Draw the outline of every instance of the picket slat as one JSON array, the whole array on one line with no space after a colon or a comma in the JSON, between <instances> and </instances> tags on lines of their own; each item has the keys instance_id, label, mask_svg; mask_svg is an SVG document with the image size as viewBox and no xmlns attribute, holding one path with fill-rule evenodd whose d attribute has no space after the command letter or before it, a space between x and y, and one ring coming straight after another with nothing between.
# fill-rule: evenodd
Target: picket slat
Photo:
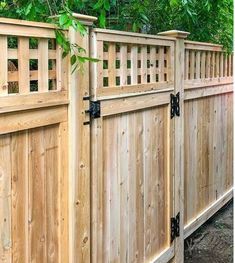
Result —
<instances>
[{"instance_id":1,"label":"picket slat","mask_svg":"<svg viewBox=\"0 0 235 263\"><path fill-rule=\"evenodd\" d=\"M22 94L26 94L30 92L29 73L29 39L24 37L20 37L19 39L18 46L19 44L18 50L19 76L19 93Z\"/></svg>"},{"instance_id":2,"label":"picket slat","mask_svg":"<svg viewBox=\"0 0 235 263\"><path fill-rule=\"evenodd\" d=\"M1 49L0 56L0 62L1 60L0 67L0 96L8 94L8 83L7 85L8 77L8 58L7 41L7 37L5 36L0 36L0 51Z\"/></svg>"}]
</instances>

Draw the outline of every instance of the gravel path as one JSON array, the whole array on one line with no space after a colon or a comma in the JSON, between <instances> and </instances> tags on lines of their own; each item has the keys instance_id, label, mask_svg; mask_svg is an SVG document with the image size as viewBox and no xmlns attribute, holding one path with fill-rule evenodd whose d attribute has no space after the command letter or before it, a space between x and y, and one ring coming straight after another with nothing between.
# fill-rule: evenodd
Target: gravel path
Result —
<instances>
[{"instance_id":1,"label":"gravel path","mask_svg":"<svg viewBox=\"0 0 235 263\"><path fill-rule=\"evenodd\" d=\"M189 237L185 241L185 250L184 255L185 259L185 263L208 263L206 262L215 263L233 263L233 203L231 202L226 205L216 214L194 233Z\"/></svg>"}]
</instances>

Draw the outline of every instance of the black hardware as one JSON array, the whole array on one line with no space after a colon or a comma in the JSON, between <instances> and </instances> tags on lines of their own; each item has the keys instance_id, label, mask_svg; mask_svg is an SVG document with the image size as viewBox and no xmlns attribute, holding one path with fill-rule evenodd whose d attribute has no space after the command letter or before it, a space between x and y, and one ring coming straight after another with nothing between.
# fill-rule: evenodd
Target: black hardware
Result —
<instances>
[{"instance_id":1,"label":"black hardware","mask_svg":"<svg viewBox=\"0 0 235 263\"><path fill-rule=\"evenodd\" d=\"M89 113L91 118L99 118L100 116L100 101L90 101L90 106L89 110L86 110L85 113Z\"/></svg>"},{"instance_id":2,"label":"black hardware","mask_svg":"<svg viewBox=\"0 0 235 263\"><path fill-rule=\"evenodd\" d=\"M180 108L179 103L180 99L180 95L179 91L176 95L172 94L170 94L171 98L171 119L176 116L180 116Z\"/></svg>"},{"instance_id":3,"label":"black hardware","mask_svg":"<svg viewBox=\"0 0 235 263\"><path fill-rule=\"evenodd\" d=\"M173 242L175 238L180 236L180 213L178 213L175 218L171 218L171 242Z\"/></svg>"},{"instance_id":4,"label":"black hardware","mask_svg":"<svg viewBox=\"0 0 235 263\"><path fill-rule=\"evenodd\" d=\"M90 96L85 96L84 95L83 100L90 100Z\"/></svg>"},{"instance_id":5,"label":"black hardware","mask_svg":"<svg viewBox=\"0 0 235 263\"><path fill-rule=\"evenodd\" d=\"M89 125L91 123L88 121L86 122L84 122L83 125Z\"/></svg>"}]
</instances>

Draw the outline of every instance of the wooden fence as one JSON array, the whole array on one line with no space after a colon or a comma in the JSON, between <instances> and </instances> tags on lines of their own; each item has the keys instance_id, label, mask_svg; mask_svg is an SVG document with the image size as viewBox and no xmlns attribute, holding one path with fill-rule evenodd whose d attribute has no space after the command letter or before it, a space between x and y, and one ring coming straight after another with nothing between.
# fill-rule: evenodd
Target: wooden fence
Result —
<instances>
[{"instance_id":1,"label":"wooden fence","mask_svg":"<svg viewBox=\"0 0 235 263\"><path fill-rule=\"evenodd\" d=\"M185 156L184 173L185 177L184 188L184 205L185 237L189 236L194 230L204 222L231 198L233 182L232 181L233 168L232 159L233 149L232 145L233 139L233 98L232 55L228 55L223 51L222 46L205 43L201 43L186 41L185 46L185 107L184 112L185 116L184 120Z\"/></svg>"},{"instance_id":2,"label":"wooden fence","mask_svg":"<svg viewBox=\"0 0 235 263\"><path fill-rule=\"evenodd\" d=\"M8 263L45 262L61 263L152 262L183 262L183 241L232 197L233 123L232 109L233 101L233 77L232 56L225 53L220 45L186 41L187 32L173 31L164 32L156 36L101 29L88 29L96 18L76 15L85 25L89 32L84 38L72 29L64 32L70 40L86 49L89 56L100 58L98 63L85 63L83 73L79 71L71 74L69 58L61 59L61 49L55 42L54 27L50 24L30 22L0 18L0 211L0 262Z\"/></svg>"},{"instance_id":3,"label":"wooden fence","mask_svg":"<svg viewBox=\"0 0 235 263\"><path fill-rule=\"evenodd\" d=\"M54 27L48 24L26 22L1 18L0 23L0 123L0 229L1 236L0 255L0 261L8 263L13 262L66 262L68 258L68 171L67 167L68 159L68 145L67 141L68 133L68 87L67 83L68 73L68 66L67 59L62 61L61 50L55 43Z\"/></svg>"}]
</instances>

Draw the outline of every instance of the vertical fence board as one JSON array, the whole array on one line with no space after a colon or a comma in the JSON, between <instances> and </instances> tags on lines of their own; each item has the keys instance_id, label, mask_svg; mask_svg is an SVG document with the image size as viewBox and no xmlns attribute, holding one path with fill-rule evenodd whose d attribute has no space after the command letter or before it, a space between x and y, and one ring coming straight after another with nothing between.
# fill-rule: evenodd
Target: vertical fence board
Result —
<instances>
[{"instance_id":1,"label":"vertical fence board","mask_svg":"<svg viewBox=\"0 0 235 263\"><path fill-rule=\"evenodd\" d=\"M19 93L21 94L30 92L29 73L29 39L24 37L20 37L19 39L18 37L18 54L19 72Z\"/></svg>"},{"instance_id":2,"label":"vertical fence board","mask_svg":"<svg viewBox=\"0 0 235 263\"><path fill-rule=\"evenodd\" d=\"M59 261L58 252L59 228L58 229L59 221L58 223L59 214L58 216L59 209L58 204L59 200L58 185L59 182L58 177L58 131L57 126L47 127L44 131L44 136L45 158L45 174L44 172L45 180L45 202L44 206L46 207L46 254L47 261L46 262L50 263Z\"/></svg>"},{"instance_id":3,"label":"vertical fence board","mask_svg":"<svg viewBox=\"0 0 235 263\"><path fill-rule=\"evenodd\" d=\"M211 64L211 52L206 52L206 78L210 78L210 74Z\"/></svg>"},{"instance_id":4,"label":"vertical fence board","mask_svg":"<svg viewBox=\"0 0 235 263\"><path fill-rule=\"evenodd\" d=\"M158 61L159 67L159 82L165 81L164 80L164 47L159 47L159 60L158 58L159 63Z\"/></svg>"},{"instance_id":5,"label":"vertical fence board","mask_svg":"<svg viewBox=\"0 0 235 263\"><path fill-rule=\"evenodd\" d=\"M48 91L48 39L39 39L38 48L39 55L38 64L38 89L40 92L44 92Z\"/></svg>"},{"instance_id":6,"label":"vertical fence board","mask_svg":"<svg viewBox=\"0 0 235 263\"><path fill-rule=\"evenodd\" d=\"M125 45L121 45L120 50L120 85L126 85L127 83L127 46Z\"/></svg>"},{"instance_id":7,"label":"vertical fence board","mask_svg":"<svg viewBox=\"0 0 235 263\"><path fill-rule=\"evenodd\" d=\"M21 263L29 262L28 253L28 247L29 243L28 236L28 176L28 132L21 132L19 133L12 134L11 140L12 140L11 154L12 162L12 231L12 237L13 253L12 258L13 262Z\"/></svg>"},{"instance_id":8,"label":"vertical fence board","mask_svg":"<svg viewBox=\"0 0 235 263\"><path fill-rule=\"evenodd\" d=\"M120 235L121 233L120 240L120 262L126 262L129 256L128 246L129 238L129 211L128 207L129 199L129 175L126 171L128 170L128 153L129 149L128 140L129 134L128 116L127 114L123 114L122 118L119 119L119 127L120 127L118 140L120 145L120 154L119 167L118 172L119 170L120 184Z\"/></svg>"},{"instance_id":9,"label":"vertical fence board","mask_svg":"<svg viewBox=\"0 0 235 263\"><path fill-rule=\"evenodd\" d=\"M149 114L149 111L145 111L147 112L144 112L144 153L145 151L144 158L144 188L145 216L144 220L145 222L145 227L144 231L145 231L144 237L145 255L145 260L147 260L152 257L151 256L151 213L152 209L151 202L151 184L152 186L151 177L152 167L151 163L152 157L152 153L151 146L153 145L152 140L152 132L151 128L152 122L151 114Z\"/></svg>"},{"instance_id":10,"label":"vertical fence board","mask_svg":"<svg viewBox=\"0 0 235 263\"><path fill-rule=\"evenodd\" d=\"M201 77L203 80L206 76L206 63L205 65L206 61L206 53L204 50L201 54Z\"/></svg>"},{"instance_id":11,"label":"vertical fence board","mask_svg":"<svg viewBox=\"0 0 235 263\"><path fill-rule=\"evenodd\" d=\"M0 232L1 236L0 245L0 258L2 263L12 263L12 229L11 222L12 218L11 207L11 200L12 202L11 195L11 156L10 139L10 135L2 135L0 138Z\"/></svg>"},{"instance_id":12,"label":"vertical fence board","mask_svg":"<svg viewBox=\"0 0 235 263\"><path fill-rule=\"evenodd\" d=\"M222 51L220 54L220 77L224 77L224 54Z\"/></svg>"},{"instance_id":13,"label":"vertical fence board","mask_svg":"<svg viewBox=\"0 0 235 263\"><path fill-rule=\"evenodd\" d=\"M188 80L189 78L189 50L186 50L185 53L185 80ZM199 54L197 53L201 54L199 52L196 53ZM199 66L200 68L200 64L199 62ZM199 56L200 59L200 54Z\"/></svg>"},{"instance_id":14,"label":"vertical fence board","mask_svg":"<svg viewBox=\"0 0 235 263\"><path fill-rule=\"evenodd\" d=\"M227 59L227 55L225 52L224 57L224 76L227 77L228 71L228 64Z\"/></svg>"},{"instance_id":15,"label":"vertical fence board","mask_svg":"<svg viewBox=\"0 0 235 263\"><path fill-rule=\"evenodd\" d=\"M29 189L29 228L30 242L29 240L30 248L29 246L30 261L40 262L45 263L47 262L46 251L46 244L47 240L46 231L46 206L45 208L46 200L45 194L46 190L45 187L46 181L45 176L45 156L44 139L43 128L38 129L30 132L29 135Z\"/></svg>"},{"instance_id":16,"label":"vertical fence board","mask_svg":"<svg viewBox=\"0 0 235 263\"><path fill-rule=\"evenodd\" d=\"M68 122L64 122L60 124L58 137L59 141L59 164L58 169L59 179L58 183L59 183L59 211L60 215L59 220L60 231L59 236L59 262L63 263L64 262L70 262L69 248L68 229L69 226L68 221L69 218L68 199L69 186L68 181Z\"/></svg>"},{"instance_id":17,"label":"vertical fence board","mask_svg":"<svg viewBox=\"0 0 235 263\"><path fill-rule=\"evenodd\" d=\"M211 65L212 63L211 68L211 76L213 79L216 75L215 74L215 52L212 52Z\"/></svg>"},{"instance_id":18,"label":"vertical fence board","mask_svg":"<svg viewBox=\"0 0 235 263\"><path fill-rule=\"evenodd\" d=\"M150 64L149 62L150 66L150 82L156 82L156 47L152 46L150 48ZM158 65L162 68L160 70L164 71L164 52L163 54L163 62L161 61L162 57L160 58L159 59L160 64ZM159 74L160 78L161 80L161 74ZM163 69L162 67L163 65Z\"/></svg>"},{"instance_id":19,"label":"vertical fence board","mask_svg":"<svg viewBox=\"0 0 235 263\"><path fill-rule=\"evenodd\" d=\"M56 76L55 89L57 90L61 90L62 88L63 81L65 81L61 79L67 77L61 72L65 72L66 73L68 66L68 64L66 64L64 65L62 58L62 47L61 47L58 45L56 45ZM66 88L64 87L63 87L64 90ZM66 60L65 58L64 60ZM64 84L63 86L65 86Z\"/></svg>"},{"instance_id":20,"label":"vertical fence board","mask_svg":"<svg viewBox=\"0 0 235 263\"><path fill-rule=\"evenodd\" d=\"M135 137L136 153L136 161L137 159L136 168L136 220L137 242L138 254L136 258L138 262L143 262L144 258L144 194L143 190L144 186L143 167L144 164L143 159L143 128L144 130L143 123L143 112L140 112L135 115L135 134L134 139ZM154 49L155 55L156 53L156 49ZM150 53L151 55L151 50Z\"/></svg>"},{"instance_id":21,"label":"vertical fence board","mask_svg":"<svg viewBox=\"0 0 235 263\"><path fill-rule=\"evenodd\" d=\"M110 231L110 220L111 216L110 205L109 201L111 197L111 193L110 189L111 185L111 179L109 175L111 174L111 166L109 165L109 161L112 157L110 153L112 145L112 137L113 131L112 126L108 126L106 119L102 128L107 131L102 138L102 130L100 129L96 132L100 143L96 149L105 151L104 156L102 156L102 162L107 157L107 164L105 163L99 168L97 176L101 177L98 182L99 182L99 188L97 189L99 194L99 204L104 204L99 209L103 211L103 215L104 221L102 226L102 217L99 217L99 224L103 227L100 232L99 242L103 245L103 251L99 248L99 252L102 256L99 262L110 262L110 251L109 247L112 233ZM106 151L103 146L103 145L107 146ZM103 184L101 179L103 176ZM102 197L104 191L104 195L102 199ZM101 201L103 198L104 202ZM103 233L103 238L101 235ZM101 170L104 169L104 173L103 170Z\"/></svg>"},{"instance_id":22,"label":"vertical fence board","mask_svg":"<svg viewBox=\"0 0 235 263\"><path fill-rule=\"evenodd\" d=\"M116 45L112 43L110 43L108 49L108 82L109 86L116 86Z\"/></svg>"},{"instance_id":23,"label":"vertical fence board","mask_svg":"<svg viewBox=\"0 0 235 263\"><path fill-rule=\"evenodd\" d=\"M175 52L173 44L171 47L167 49L167 62L166 60L167 66L167 81L174 81L174 50Z\"/></svg>"},{"instance_id":24,"label":"vertical fence board","mask_svg":"<svg viewBox=\"0 0 235 263\"><path fill-rule=\"evenodd\" d=\"M106 200L110 200L110 189L109 191L110 183L109 176L106 177L105 169L107 169L103 163L103 154L101 154L103 149L103 142L108 148L107 136L104 136L104 142L103 139L103 122L102 118L96 120L93 124L94 133L92 133L91 141L92 151L91 150L92 156L91 155L92 163L91 169L92 177L91 181L92 205L92 244L92 249L91 254L92 258L92 262L109 262L109 250L110 230L108 222L109 222L110 214L109 206L107 205ZM99 209L96 208L99 207Z\"/></svg>"},{"instance_id":25,"label":"vertical fence board","mask_svg":"<svg viewBox=\"0 0 235 263\"><path fill-rule=\"evenodd\" d=\"M220 60L219 53L216 53L216 57L215 55L216 61L216 77L219 77L220 71Z\"/></svg>"},{"instance_id":26,"label":"vertical fence board","mask_svg":"<svg viewBox=\"0 0 235 263\"><path fill-rule=\"evenodd\" d=\"M232 65L231 60L232 62L231 58L231 54L229 54L228 57L228 76L231 76L231 71Z\"/></svg>"},{"instance_id":27,"label":"vertical fence board","mask_svg":"<svg viewBox=\"0 0 235 263\"><path fill-rule=\"evenodd\" d=\"M129 256L128 261L131 262L135 261L137 250L137 234L136 230L137 224L136 226L137 219L136 208L137 210L136 197L137 185L136 178L135 176L131 176L132 174L136 174L136 168L135 163L136 157L135 152L136 154L135 133L135 114L137 113L134 113L129 116L129 127L133 127L133 128L130 132L129 147L130 151L129 156L129 209L130 213L129 222L129 236L132 236L132 238L129 238L129 246L128 244Z\"/></svg>"},{"instance_id":28,"label":"vertical fence board","mask_svg":"<svg viewBox=\"0 0 235 263\"><path fill-rule=\"evenodd\" d=\"M131 46L131 84L137 84L138 80L137 71L137 67L138 63L137 58L138 52L138 48L135 44L134 46Z\"/></svg>"},{"instance_id":29,"label":"vertical fence board","mask_svg":"<svg viewBox=\"0 0 235 263\"><path fill-rule=\"evenodd\" d=\"M195 73L195 52L196 51L192 50L190 52L190 79L194 79Z\"/></svg>"},{"instance_id":30,"label":"vertical fence board","mask_svg":"<svg viewBox=\"0 0 235 263\"><path fill-rule=\"evenodd\" d=\"M120 180L118 171L119 157L119 147L118 134L119 130L118 123L118 117L113 117L110 124L112 128L109 130L115 134L113 135L110 134L110 143L109 145L110 149L110 153L109 153L112 158L109 163L110 169L107 174L110 178L110 200L109 204L110 206L109 210L111 211L110 216L110 222L108 223L110 230L110 238L109 242L110 252L110 262L120 262L120 219L120 203L119 205L120 199Z\"/></svg>"},{"instance_id":31,"label":"vertical fence board","mask_svg":"<svg viewBox=\"0 0 235 263\"><path fill-rule=\"evenodd\" d=\"M141 83L147 83L147 48L146 46L142 46L141 49L141 74L142 80L141 78ZM153 62L156 63L156 62L157 61Z\"/></svg>"},{"instance_id":32,"label":"vertical fence board","mask_svg":"<svg viewBox=\"0 0 235 263\"><path fill-rule=\"evenodd\" d=\"M200 79L200 63L201 59L200 61L201 56L201 52L199 51L197 51L196 54L196 79Z\"/></svg>"},{"instance_id":33,"label":"vertical fence board","mask_svg":"<svg viewBox=\"0 0 235 263\"><path fill-rule=\"evenodd\" d=\"M97 77L96 75L97 80L96 84L96 88L102 88L103 86L103 64L102 62L103 58L103 54L104 42L102 41L99 41L95 42L95 49L97 49L97 58L101 61L97 63ZM109 61L108 62L109 64Z\"/></svg>"},{"instance_id":34,"label":"vertical fence board","mask_svg":"<svg viewBox=\"0 0 235 263\"><path fill-rule=\"evenodd\" d=\"M7 45L8 47L7 38L6 36L0 36L0 51L1 49L0 56L0 62L1 60L0 67L0 96L8 94L8 83L7 85L8 77L8 52Z\"/></svg>"}]
</instances>

